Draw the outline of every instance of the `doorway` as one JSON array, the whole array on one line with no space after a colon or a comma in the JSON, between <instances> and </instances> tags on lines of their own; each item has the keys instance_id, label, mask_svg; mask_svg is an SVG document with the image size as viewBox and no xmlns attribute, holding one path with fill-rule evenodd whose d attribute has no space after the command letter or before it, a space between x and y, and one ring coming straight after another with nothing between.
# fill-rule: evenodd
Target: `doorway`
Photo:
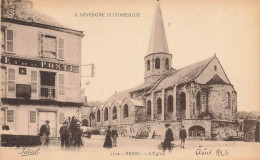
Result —
<instances>
[{"instance_id":1,"label":"doorway","mask_svg":"<svg viewBox=\"0 0 260 160\"><path fill-rule=\"evenodd\" d=\"M56 137L57 135L57 126L56 128L57 123L56 116L56 112L49 111L51 112L45 111L39 111L39 120L38 122L39 126L38 124L39 128L38 128L40 131L40 127L44 124L45 124L45 121L47 120L49 121L50 131L50 135L48 136L52 137Z\"/></svg>"}]
</instances>

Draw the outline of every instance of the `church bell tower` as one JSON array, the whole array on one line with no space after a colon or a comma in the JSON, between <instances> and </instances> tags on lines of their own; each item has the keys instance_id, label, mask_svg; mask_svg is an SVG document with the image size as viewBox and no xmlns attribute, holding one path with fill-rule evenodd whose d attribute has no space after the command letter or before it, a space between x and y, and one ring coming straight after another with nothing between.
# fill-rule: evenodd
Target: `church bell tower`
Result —
<instances>
[{"instance_id":1,"label":"church bell tower","mask_svg":"<svg viewBox=\"0 0 260 160\"><path fill-rule=\"evenodd\" d=\"M149 44L147 54L144 58L145 64L145 83L149 83L158 80L162 75L171 70L172 60L172 56L169 52L164 26L163 21L159 0L157 0L156 5L154 17L152 27Z\"/></svg>"}]
</instances>

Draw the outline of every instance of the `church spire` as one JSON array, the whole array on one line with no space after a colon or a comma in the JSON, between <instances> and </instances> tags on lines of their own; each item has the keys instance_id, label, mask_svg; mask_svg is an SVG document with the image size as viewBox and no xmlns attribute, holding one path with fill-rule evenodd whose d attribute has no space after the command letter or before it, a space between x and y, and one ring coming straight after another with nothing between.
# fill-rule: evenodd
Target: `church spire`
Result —
<instances>
[{"instance_id":1,"label":"church spire","mask_svg":"<svg viewBox=\"0 0 260 160\"><path fill-rule=\"evenodd\" d=\"M157 3L154 16L152 29L151 32L149 45L147 55L154 53L169 53L168 46L166 38L165 32L162 15L161 11L160 6L159 0L157 0L156 4Z\"/></svg>"}]
</instances>

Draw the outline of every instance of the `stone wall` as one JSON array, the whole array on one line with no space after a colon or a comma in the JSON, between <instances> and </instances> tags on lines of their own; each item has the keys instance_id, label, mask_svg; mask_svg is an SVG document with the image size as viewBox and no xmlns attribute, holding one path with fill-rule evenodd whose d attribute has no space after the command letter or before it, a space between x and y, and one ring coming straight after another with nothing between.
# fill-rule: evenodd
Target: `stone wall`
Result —
<instances>
[{"instance_id":1,"label":"stone wall","mask_svg":"<svg viewBox=\"0 0 260 160\"><path fill-rule=\"evenodd\" d=\"M234 98L236 96L232 96L234 90L232 86L231 85L221 84L215 84L213 85L209 85L208 96L208 102L209 112L213 114L213 118L215 119L222 120L228 120L230 121L235 119L235 114L234 109L236 112L236 103L234 104L232 104L232 99L231 99L229 103L228 98L228 93L230 94L230 98ZM237 101L233 99L233 103ZM230 105L228 104L231 103Z\"/></svg>"},{"instance_id":2,"label":"stone wall","mask_svg":"<svg viewBox=\"0 0 260 160\"><path fill-rule=\"evenodd\" d=\"M212 124L212 139L215 140L224 140L228 139L229 136L237 136L238 134L238 123L225 121L214 121L213 119Z\"/></svg>"}]
</instances>

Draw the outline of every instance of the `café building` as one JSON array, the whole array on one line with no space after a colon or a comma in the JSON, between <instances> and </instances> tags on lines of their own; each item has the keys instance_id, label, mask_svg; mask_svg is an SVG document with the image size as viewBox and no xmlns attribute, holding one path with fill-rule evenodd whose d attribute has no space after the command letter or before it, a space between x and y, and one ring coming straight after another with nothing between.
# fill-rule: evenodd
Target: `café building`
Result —
<instances>
[{"instance_id":1,"label":"caf\u00e9 building","mask_svg":"<svg viewBox=\"0 0 260 160\"><path fill-rule=\"evenodd\" d=\"M66 117L76 116L81 117L81 107L84 102L81 89L81 40L83 36L83 32L66 27L58 23L51 18L32 9L32 2L23 0L16 1L14 0L4 0L2 5L1 24L1 35L2 39L1 44L1 125L8 125L12 134L23 135L37 135L41 126L46 120L50 120L50 137L59 137L59 130Z\"/></svg>"}]
</instances>

